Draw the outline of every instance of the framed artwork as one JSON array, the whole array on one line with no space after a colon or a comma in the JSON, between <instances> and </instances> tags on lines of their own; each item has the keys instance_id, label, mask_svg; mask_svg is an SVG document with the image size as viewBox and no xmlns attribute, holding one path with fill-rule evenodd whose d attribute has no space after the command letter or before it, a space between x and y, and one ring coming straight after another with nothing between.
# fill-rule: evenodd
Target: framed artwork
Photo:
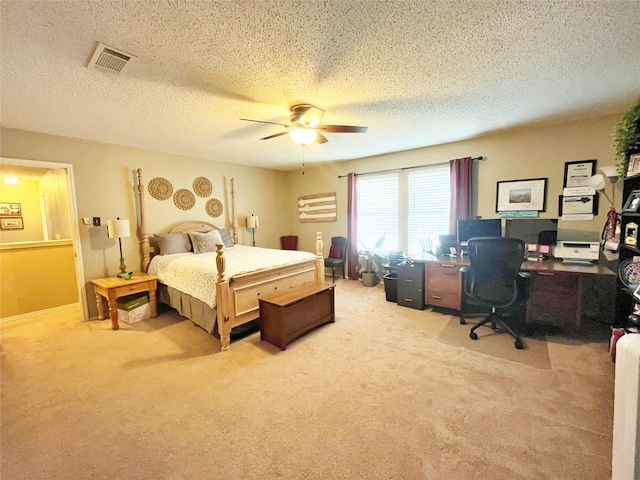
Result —
<instances>
[{"instance_id":1,"label":"framed artwork","mask_svg":"<svg viewBox=\"0 0 640 480\"><path fill-rule=\"evenodd\" d=\"M629 195L622 209L622 213L637 213L640 209L640 190L633 190Z\"/></svg>"},{"instance_id":2,"label":"framed artwork","mask_svg":"<svg viewBox=\"0 0 640 480\"><path fill-rule=\"evenodd\" d=\"M21 203L0 203L0 216L22 216L21 207Z\"/></svg>"},{"instance_id":3,"label":"framed artwork","mask_svg":"<svg viewBox=\"0 0 640 480\"><path fill-rule=\"evenodd\" d=\"M9 230L24 229L23 222L23 217L5 217L0 219L0 229L5 230Z\"/></svg>"},{"instance_id":4,"label":"framed artwork","mask_svg":"<svg viewBox=\"0 0 640 480\"><path fill-rule=\"evenodd\" d=\"M598 210L599 198L597 195L571 196L567 196L559 195L559 217L570 215L596 215ZM564 218L568 220L572 218Z\"/></svg>"},{"instance_id":5,"label":"framed artwork","mask_svg":"<svg viewBox=\"0 0 640 480\"><path fill-rule=\"evenodd\" d=\"M532 179L509 181L501 181L497 182L496 212L521 211L545 211L546 203L547 178L536 178Z\"/></svg>"},{"instance_id":6,"label":"framed artwork","mask_svg":"<svg viewBox=\"0 0 640 480\"><path fill-rule=\"evenodd\" d=\"M640 154L630 155L628 167L626 175L627 177L632 176L639 174L640 174Z\"/></svg>"},{"instance_id":7,"label":"framed artwork","mask_svg":"<svg viewBox=\"0 0 640 480\"><path fill-rule=\"evenodd\" d=\"M579 161L565 162L564 181L564 188L583 187L590 187L589 181L590 177L594 175L596 171L596 159L592 160L583 160Z\"/></svg>"}]
</instances>

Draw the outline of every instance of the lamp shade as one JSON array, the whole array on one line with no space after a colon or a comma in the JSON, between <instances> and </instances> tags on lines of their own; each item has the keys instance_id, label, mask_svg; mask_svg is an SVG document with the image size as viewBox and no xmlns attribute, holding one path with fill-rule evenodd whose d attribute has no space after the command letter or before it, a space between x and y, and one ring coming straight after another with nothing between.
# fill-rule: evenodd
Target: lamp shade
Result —
<instances>
[{"instance_id":1,"label":"lamp shade","mask_svg":"<svg viewBox=\"0 0 640 480\"><path fill-rule=\"evenodd\" d=\"M598 174L591 176L589 179L589 183L591 187L598 191L604 189L606 184L603 175L599 174Z\"/></svg>"},{"instance_id":2,"label":"lamp shade","mask_svg":"<svg viewBox=\"0 0 640 480\"><path fill-rule=\"evenodd\" d=\"M252 228L252 229L260 227L259 226L259 220L257 216L252 215L247 217L247 228Z\"/></svg>"},{"instance_id":3,"label":"lamp shade","mask_svg":"<svg viewBox=\"0 0 640 480\"><path fill-rule=\"evenodd\" d=\"M294 142L299 145L308 145L315 141L317 134L315 130L304 128L294 128L289 131L289 135Z\"/></svg>"},{"instance_id":4,"label":"lamp shade","mask_svg":"<svg viewBox=\"0 0 640 480\"><path fill-rule=\"evenodd\" d=\"M118 219L114 220L108 220L107 226L108 234L108 238L119 238L130 237L130 223L128 219L122 219Z\"/></svg>"}]
</instances>

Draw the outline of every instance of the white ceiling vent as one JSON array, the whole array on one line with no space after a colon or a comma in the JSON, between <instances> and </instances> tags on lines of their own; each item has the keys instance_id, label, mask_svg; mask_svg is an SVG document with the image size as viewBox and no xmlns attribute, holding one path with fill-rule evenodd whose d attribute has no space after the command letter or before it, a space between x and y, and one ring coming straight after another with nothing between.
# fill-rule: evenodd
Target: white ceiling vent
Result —
<instances>
[{"instance_id":1,"label":"white ceiling vent","mask_svg":"<svg viewBox=\"0 0 640 480\"><path fill-rule=\"evenodd\" d=\"M88 69L92 69L119 74L129 69L135 61L137 57L117 49L98 42L98 45L87 67Z\"/></svg>"}]
</instances>

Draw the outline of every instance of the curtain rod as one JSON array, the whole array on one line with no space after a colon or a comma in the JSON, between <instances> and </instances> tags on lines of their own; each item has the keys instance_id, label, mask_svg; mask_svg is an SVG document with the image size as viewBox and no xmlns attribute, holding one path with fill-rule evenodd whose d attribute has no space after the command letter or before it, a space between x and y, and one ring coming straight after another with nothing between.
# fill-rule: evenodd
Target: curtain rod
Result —
<instances>
[{"instance_id":1,"label":"curtain rod","mask_svg":"<svg viewBox=\"0 0 640 480\"><path fill-rule=\"evenodd\" d=\"M402 171L420 168L427 167L431 167L444 165L449 164L452 160L431 164L427 164L415 166L395 168L391 169L359 173L356 173L356 176L360 176L365 175L398 171ZM482 156L471 158L475 161L480 161L486 159ZM343 178L349 175L338 175L338 178Z\"/></svg>"}]
</instances>

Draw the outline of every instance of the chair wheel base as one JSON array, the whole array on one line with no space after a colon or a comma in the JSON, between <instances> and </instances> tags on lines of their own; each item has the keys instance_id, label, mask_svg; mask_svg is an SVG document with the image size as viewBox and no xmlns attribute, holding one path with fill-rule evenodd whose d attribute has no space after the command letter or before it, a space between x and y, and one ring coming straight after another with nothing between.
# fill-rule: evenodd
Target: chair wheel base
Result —
<instances>
[{"instance_id":1,"label":"chair wheel base","mask_svg":"<svg viewBox=\"0 0 640 480\"><path fill-rule=\"evenodd\" d=\"M464 318L460 317L459 321L461 325L463 325L467 324L466 320Z\"/></svg>"},{"instance_id":2,"label":"chair wheel base","mask_svg":"<svg viewBox=\"0 0 640 480\"><path fill-rule=\"evenodd\" d=\"M523 349L524 347L523 342L519 339L514 342L514 344L516 349Z\"/></svg>"},{"instance_id":3,"label":"chair wheel base","mask_svg":"<svg viewBox=\"0 0 640 480\"><path fill-rule=\"evenodd\" d=\"M478 339L478 335L474 332L470 332L469 336L472 340L476 340Z\"/></svg>"}]
</instances>

